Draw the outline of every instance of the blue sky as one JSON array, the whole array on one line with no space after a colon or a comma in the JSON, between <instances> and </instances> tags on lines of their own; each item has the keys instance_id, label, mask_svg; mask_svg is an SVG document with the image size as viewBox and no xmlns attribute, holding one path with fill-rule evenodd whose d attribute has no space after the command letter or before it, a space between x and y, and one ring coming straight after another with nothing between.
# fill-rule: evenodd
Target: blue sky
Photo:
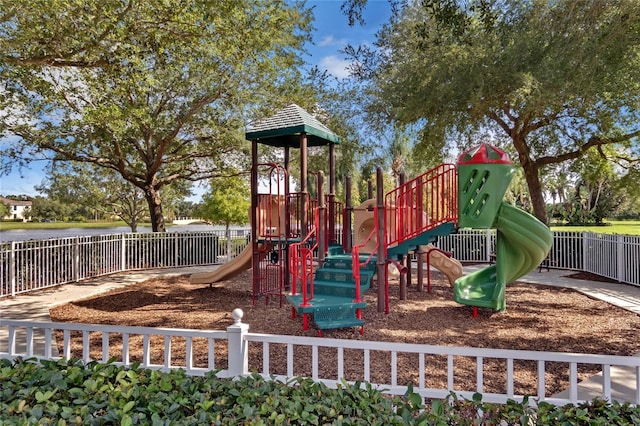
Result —
<instances>
[{"instance_id":1,"label":"blue sky","mask_svg":"<svg viewBox=\"0 0 640 426\"><path fill-rule=\"evenodd\" d=\"M391 8L387 0L369 0L363 15L365 25L356 24L352 27L349 26L347 18L341 11L342 0L317 0L315 1L307 1L307 6L313 7L315 19L314 25L313 42L306 47L310 55L305 59L310 63L318 65L320 69L326 70L335 77L342 78L348 74L346 68L348 64L344 56L340 52L347 44L358 45L372 43L376 33L384 23L388 22L391 11ZM29 167L21 170L13 170L9 176L0 176L0 194L6 195L15 194L38 195L34 187L42 183L44 162L33 162ZM191 201L199 201L197 196Z\"/></svg>"},{"instance_id":2,"label":"blue sky","mask_svg":"<svg viewBox=\"0 0 640 426\"><path fill-rule=\"evenodd\" d=\"M363 15L365 22L364 27L357 23L352 28L348 24L347 18L341 11L342 0L319 0L317 1L307 1L307 5L314 8L315 21L314 25L315 29L313 36L314 43L308 46L309 54L308 61L318 65L321 69L325 69L338 78L347 77L346 67L348 64L343 56L339 51L348 44L357 45L372 43L378 30L385 23L389 20L391 9L388 0L369 0Z\"/></svg>"}]
</instances>

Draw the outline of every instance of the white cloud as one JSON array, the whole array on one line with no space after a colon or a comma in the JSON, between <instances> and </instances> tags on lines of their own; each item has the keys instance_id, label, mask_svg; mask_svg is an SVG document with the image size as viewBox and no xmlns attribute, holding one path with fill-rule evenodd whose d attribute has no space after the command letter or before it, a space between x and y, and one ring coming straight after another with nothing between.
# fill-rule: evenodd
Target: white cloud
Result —
<instances>
[{"instance_id":1,"label":"white cloud","mask_svg":"<svg viewBox=\"0 0 640 426\"><path fill-rule=\"evenodd\" d=\"M346 44L346 40L342 39L337 39L332 36L334 35L329 35L327 36L326 36L320 41L318 45L322 47L331 46L342 46Z\"/></svg>"},{"instance_id":2,"label":"white cloud","mask_svg":"<svg viewBox=\"0 0 640 426\"><path fill-rule=\"evenodd\" d=\"M351 63L334 55L330 55L332 56L327 56L321 59L319 66L322 69L326 69L329 73L338 78L345 78L349 76L349 72L347 68Z\"/></svg>"}]
</instances>

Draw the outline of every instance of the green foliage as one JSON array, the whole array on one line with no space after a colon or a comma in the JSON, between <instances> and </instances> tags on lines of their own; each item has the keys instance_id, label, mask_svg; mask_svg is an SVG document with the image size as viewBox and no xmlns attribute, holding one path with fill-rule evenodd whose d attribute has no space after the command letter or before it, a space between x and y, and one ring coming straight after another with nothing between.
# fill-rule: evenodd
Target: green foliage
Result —
<instances>
[{"instance_id":1,"label":"green foliage","mask_svg":"<svg viewBox=\"0 0 640 426\"><path fill-rule=\"evenodd\" d=\"M10 211L10 209L9 205L3 202L0 202L0 219L4 218L4 217L9 215Z\"/></svg>"},{"instance_id":2,"label":"green foliage","mask_svg":"<svg viewBox=\"0 0 640 426\"><path fill-rule=\"evenodd\" d=\"M513 157L523 168L535 215L546 223L546 212L540 175L546 167L579 158L591 147L615 146L619 162L626 167L638 160L640 77L640 3L634 0L576 2L572 0L552 1L446 1L430 0L418 2L405 2L386 27L378 33L377 51L365 48L347 50L361 65L358 75L371 83L373 96L368 110L379 111L389 125L419 125L422 140L413 147L414 153L440 150L454 144L466 146L488 141L500 146L505 139L518 155ZM352 8L363 2L350 2Z\"/></svg>"},{"instance_id":3,"label":"green foliage","mask_svg":"<svg viewBox=\"0 0 640 426\"><path fill-rule=\"evenodd\" d=\"M85 367L78 361L52 361L18 360L13 363L0 359L0 420L13 424L172 424L190 425L205 424L303 424L402 425L402 419L394 413L392 401L370 385L352 386L345 383L336 389L330 389L309 379L294 379L288 383L266 380L257 375L236 380L223 380L210 373L204 377L190 377L182 369L165 373L137 368L127 369L110 364L89 363Z\"/></svg>"},{"instance_id":4,"label":"green foliage","mask_svg":"<svg viewBox=\"0 0 640 426\"><path fill-rule=\"evenodd\" d=\"M136 424L163 425L233 424L264 425L300 424L315 425L325 424L344 425L435 425L484 426L501 424L510 425L631 425L640 423L640 408L628 404L610 403L597 399L590 402L559 407L542 402L538 408L531 407L526 396L522 402L510 400L505 404L484 403L479 393L470 400L450 394L445 400L432 400L427 403L410 387L403 397L388 397L368 383L357 382L353 386L343 381L335 390L309 379L295 378L286 383L275 380L266 380L258 375L231 380L217 378L215 372L199 377L188 376L182 369L165 372L141 369L138 365L128 368L94 362L85 365L78 360L38 361L34 359L9 361L3 358L0 362L0 423L26 425L45 424L68 425Z\"/></svg>"},{"instance_id":5,"label":"green foliage","mask_svg":"<svg viewBox=\"0 0 640 426\"><path fill-rule=\"evenodd\" d=\"M550 425L570 426L579 425L603 425L635 425L640 424L640 408L627 403L621 404L617 402L610 403L601 399L594 399L594 400L576 405L570 404L563 407L559 407L543 402L539 405L537 424Z\"/></svg>"},{"instance_id":6,"label":"green foliage","mask_svg":"<svg viewBox=\"0 0 640 426\"><path fill-rule=\"evenodd\" d=\"M149 210L143 193L139 188L124 180L116 173L111 170L84 163L70 163L53 161L46 170L46 178L41 185L35 186L37 190L46 194L49 202L61 203L72 209L71 220L76 221L82 221L87 218L120 218L131 228L131 232L137 232L137 226L148 214ZM172 198L166 195L171 193L169 185L163 193L163 197L167 202ZM185 195L186 191L182 190L180 195Z\"/></svg>"},{"instance_id":7,"label":"green foliage","mask_svg":"<svg viewBox=\"0 0 640 426\"><path fill-rule=\"evenodd\" d=\"M211 180L210 185L210 190L203 195L203 200L200 210L201 217L215 224L227 225L234 224L246 224L249 220L250 196L250 186L246 177L238 176L230 176L232 177L219 178Z\"/></svg>"},{"instance_id":8,"label":"green foliage","mask_svg":"<svg viewBox=\"0 0 640 426\"><path fill-rule=\"evenodd\" d=\"M59 200L55 200L40 196L36 196L32 202L32 216L35 221L43 220L54 221L66 221L71 217L72 211L72 206Z\"/></svg>"},{"instance_id":9,"label":"green foliage","mask_svg":"<svg viewBox=\"0 0 640 426\"><path fill-rule=\"evenodd\" d=\"M640 219L640 169L632 169L619 179L616 186L618 191L624 194L623 200L616 212L616 217L623 219Z\"/></svg>"},{"instance_id":10,"label":"green foliage","mask_svg":"<svg viewBox=\"0 0 640 426\"><path fill-rule=\"evenodd\" d=\"M110 170L141 190L147 203L154 231L165 231L161 191L177 180L192 182L225 175L230 164L246 166L248 144L244 141L243 126L260 112L290 102L299 85L300 52L311 31L311 13L303 4L270 0L256 2L248 0L169 0L85 2L81 1L1 0L0 8L4 13L0 22L0 76L6 84L0 96L0 110L8 111L12 119L0 121L0 136L12 137L14 141L2 149L3 171L32 156L90 163Z\"/></svg>"}]
</instances>

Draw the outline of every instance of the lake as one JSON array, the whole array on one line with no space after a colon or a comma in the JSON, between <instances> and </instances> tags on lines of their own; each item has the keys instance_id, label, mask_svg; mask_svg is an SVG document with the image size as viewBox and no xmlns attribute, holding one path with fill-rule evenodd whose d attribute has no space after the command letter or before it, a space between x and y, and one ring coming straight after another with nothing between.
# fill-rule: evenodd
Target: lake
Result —
<instances>
[{"instance_id":1,"label":"lake","mask_svg":"<svg viewBox=\"0 0 640 426\"><path fill-rule=\"evenodd\" d=\"M80 236L88 236L130 233L130 228L126 226L102 228L75 228L53 229L26 229L0 230L0 241L5 242L16 241L39 240L53 238L60 238ZM167 227L167 232L171 233L176 232L197 232L224 231L224 226L220 226L203 224L190 224L188 225L183 225ZM150 233L152 228L148 226L138 226L138 233ZM248 226L232 226L231 230L242 229L248 229Z\"/></svg>"}]
</instances>

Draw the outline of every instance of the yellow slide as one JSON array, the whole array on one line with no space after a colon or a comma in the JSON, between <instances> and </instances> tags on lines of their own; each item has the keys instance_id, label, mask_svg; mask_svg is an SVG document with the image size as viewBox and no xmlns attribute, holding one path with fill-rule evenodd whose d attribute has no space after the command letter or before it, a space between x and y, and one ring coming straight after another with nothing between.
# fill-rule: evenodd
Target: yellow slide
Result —
<instances>
[{"instance_id":1,"label":"yellow slide","mask_svg":"<svg viewBox=\"0 0 640 426\"><path fill-rule=\"evenodd\" d=\"M462 264L457 259L449 257L437 250L430 244L422 247L422 249L429 257L430 265L444 273L447 277L451 285L453 286L455 281L463 275Z\"/></svg>"},{"instance_id":2,"label":"yellow slide","mask_svg":"<svg viewBox=\"0 0 640 426\"><path fill-rule=\"evenodd\" d=\"M231 260L221 265L211 272L192 274L190 277L190 284L209 284L225 280L233 277L252 267L252 244L248 244L240 254ZM258 248L262 248L262 244L260 244Z\"/></svg>"}]
</instances>

